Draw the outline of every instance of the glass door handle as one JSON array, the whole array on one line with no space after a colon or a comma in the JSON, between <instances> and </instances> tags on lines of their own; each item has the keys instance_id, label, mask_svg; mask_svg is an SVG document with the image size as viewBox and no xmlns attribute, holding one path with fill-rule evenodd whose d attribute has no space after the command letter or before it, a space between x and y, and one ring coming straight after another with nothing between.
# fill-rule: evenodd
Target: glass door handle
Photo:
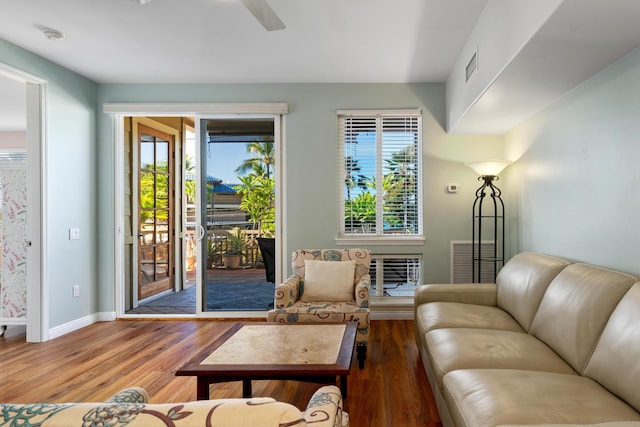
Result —
<instances>
[{"instance_id":1,"label":"glass door handle","mask_svg":"<svg viewBox=\"0 0 640 427\"><path fill-rule=\"evenodd\" d=\"M205 231L204 227L200 224L196 224L199 229L199 234L197 238L197 241L201 241L204 237L205 233Z\"/></svg>"}]
</instances>

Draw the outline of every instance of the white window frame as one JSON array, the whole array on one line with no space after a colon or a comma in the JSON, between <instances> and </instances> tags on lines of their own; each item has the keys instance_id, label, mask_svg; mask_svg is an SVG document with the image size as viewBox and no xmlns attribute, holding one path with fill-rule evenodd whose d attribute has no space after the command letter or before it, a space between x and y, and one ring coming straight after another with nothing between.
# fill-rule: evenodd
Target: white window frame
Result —
<instances>
[{"instance_id":1,"label":"white window frame","mask_svg":"<svg viewBox=\"0 0 640 427\"><path fill-rule=\"evenodd\" d=\"M420 109L410 109L408 110L337 110L338 136L338 235L335 240L337 245L371 244L382 245L393 245L397 244L422 245L424 241L423 214L423 169L422 146L422 113ZM345 167L345 145L342 121L346 117L356 117L380 119L398 117L414 117L418 119L417 130L417 155L418 171L417 182L418 204L417 218L418 222L418 234L384 234L380 231L371 234L363 233L346 233L344 216L345 212L344 181ZM376 182L382 182L382 140L380 134L377 139L377 156L376 161L377 165ZM382 197L377 197L377 223L376 230L382 230ZM382 189L377 189L377 195L382 194Z\"/></svg>"}]
</instances>

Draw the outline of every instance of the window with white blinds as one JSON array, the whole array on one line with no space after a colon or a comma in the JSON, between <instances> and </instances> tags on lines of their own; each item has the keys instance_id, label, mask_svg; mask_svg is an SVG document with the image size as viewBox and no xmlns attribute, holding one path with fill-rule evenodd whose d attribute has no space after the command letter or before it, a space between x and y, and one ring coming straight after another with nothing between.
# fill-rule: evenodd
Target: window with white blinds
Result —
<instances>
[{"instance_id":1,"label":"window with white blinds","mask_svg":"<svg viewBox=\"0 0 640 427\"><path fill-rule=\"evenodd\" d=\"M421 110L392 111L338 111L339 150L338 181L340 200L339 220L340 226L340 237L378 236L383 237L422 236L422 177Z\"/></svg>"}]
</instances>

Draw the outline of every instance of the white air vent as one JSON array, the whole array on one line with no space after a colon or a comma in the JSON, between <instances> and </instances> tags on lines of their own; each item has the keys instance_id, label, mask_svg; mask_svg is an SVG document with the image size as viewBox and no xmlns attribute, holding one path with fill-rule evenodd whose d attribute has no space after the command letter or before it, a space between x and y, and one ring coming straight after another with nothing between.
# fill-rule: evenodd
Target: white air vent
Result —
<instances>
[{"instance_id":1,"label":"white air vent","mask_svg":"<svg viewBox=\"0 0 640 427\"><path fill-rule=\"evenodd\" d=\"M450 241L450 258L451 274L450 279L451 283L473 283L472 241ZM494 277L495 263L488 261L481 264L481 278L480 283L494 283ZM482 253L492 253L496 244L492 241L482 241L481 248Z\"/></svg>"},{"instance_id":2,"label":"white air vent","mask_svg":"<svg viewBox=\"0 0 640 427\"><path fill-rule=\"evenodd\" d=\"M477 60L478 56L477 53L477 49L473 54L465 69L466 73L466 81L468 81L475 72L477 69Z\"/></svg>"}]
</instances>

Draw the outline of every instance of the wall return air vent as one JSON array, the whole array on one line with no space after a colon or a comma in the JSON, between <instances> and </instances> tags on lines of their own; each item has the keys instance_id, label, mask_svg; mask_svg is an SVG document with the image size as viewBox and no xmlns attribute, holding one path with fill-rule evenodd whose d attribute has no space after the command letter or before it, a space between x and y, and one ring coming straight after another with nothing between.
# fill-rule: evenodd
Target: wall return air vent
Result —
<instances>
[{"instance_id":1,"label":"wall return air vent","mask_svg":"<svg viewBox=\"0 0 640 427\"><path fill-rule=\"evenodd\" d=\"M473 54L465 69L466 75L466 81L468 81L475 72L477 69L477 65L478 53L476 49Z\"/></svg>"}]
</instances>

